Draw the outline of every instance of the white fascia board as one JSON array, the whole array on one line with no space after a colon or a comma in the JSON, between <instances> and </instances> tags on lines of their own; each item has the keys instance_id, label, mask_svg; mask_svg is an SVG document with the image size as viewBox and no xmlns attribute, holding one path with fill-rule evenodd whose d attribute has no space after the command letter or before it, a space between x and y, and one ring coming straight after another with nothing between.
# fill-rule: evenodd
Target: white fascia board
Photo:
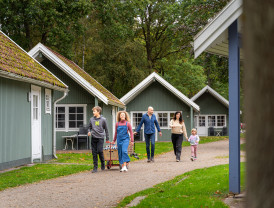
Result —
<instances>
[{"instance_id":1,"label":"white fascia board","mask_svg":"<svg viewBox=\"0 0 274 208\"><path fill-rule=\"evenodd\" d=\"M237 19L238 19L243 12L243 7L242 9L243 1L244 0L232 0L219 14L200 31L194 38L194 48L195 58L197 58L203 51L207 50L216 39L225 32L226 34L227 32L226 31L231 24Z\"/></svg>"},{"instance_id":2,"label":"white fascia board","mask_svg":"<svg viewBox=\"0 0 274 208\"><path fill-rule=\"evenodd\" d=\"M54 85L50 84L50 83L38 80L31 78L25 77L12 73L0 70L0 76L5 78L14 80L19 81L25 82L41 86L47 88L55 90L64 92L68 92L69 91L68 88L64 88Z\"/></svg>"},{"instance_id":3,"label":"white fascia board","mask_svg":"<svg viewBox=\"0 0 274 208\"><path fill-rule=\"evenodd\" d=\"M148 86L155 80L156 80L160 83L166 88L170 91L181 100L187 104L188 106L192 106L196 111L199 111L200 110L199 106L192 101L184 95L178 90L165 80L159 75L155 72L154 72L151 74L134 88L125 95L120 100L126 104L127 104L139 94Z\"/></svg>"},{"instance_id":4,"label":"white fascia board","mask_svg":"<svg viewBox=\"0 0 274 208\"><path fill-rule=\"evenodd\" d=\"M60 59L41 43L38 43L34 48L29 51L29 53L32 57L36 57L39 53L40 52L46 57L59 67L62 70L67 74L79 84L91 94L97 97L107 105L108 105L109 101L107 97L104 95L88 82L72 69Z\"/></svg>"},{"instance_id":5,"label":"white fascia board","mask_svg":"<svg viewBox=\"0 0 274 208\"><path fill-rule=\"evenodd\" d=\"M207 85L208 86L206 86L190 99L193 101L197 100L202 94L204 94L207 90L210 93L218 100L228 108L229 108L229 101L226 99L213 89Z\"/></svg>"}]
</instances>

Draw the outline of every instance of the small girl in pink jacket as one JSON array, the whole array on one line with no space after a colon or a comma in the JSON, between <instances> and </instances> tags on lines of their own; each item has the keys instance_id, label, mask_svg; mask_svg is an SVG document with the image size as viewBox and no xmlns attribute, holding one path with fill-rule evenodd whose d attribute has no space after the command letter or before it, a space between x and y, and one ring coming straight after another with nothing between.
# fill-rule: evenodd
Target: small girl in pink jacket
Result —
<instances>
[{"instance_id":1,"label":"small girl in pink jacket","mask_svg":"<svg viewBox=\"0 0 274 208\"><path fill-rule=\"evenodd\" d=\"M193 161L197 159L197 148L199 141L200 140L198 134L197 136L197 131L194 127L191 131L192 133L188 140L190 142L191 148L191 160Z\"/></svg>"}]
</instances>

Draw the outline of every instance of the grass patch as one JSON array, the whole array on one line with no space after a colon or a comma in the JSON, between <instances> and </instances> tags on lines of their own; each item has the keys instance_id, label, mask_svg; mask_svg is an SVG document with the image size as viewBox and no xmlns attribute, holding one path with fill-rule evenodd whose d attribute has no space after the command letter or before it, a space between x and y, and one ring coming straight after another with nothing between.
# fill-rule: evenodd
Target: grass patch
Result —
<instances>
[{"instance_id":1,"label":"grass patch","mask_svg":"<svg viewBox=\"0 0 274 208\"><path fill-rule=\"evenodd\" d=\"M227 196L229 188L229 165L221 165L213 167L195 170L176 177L172 180L159 184L153 187L124 198L124 200L119 203L117 207L124 207L128 204L135 198L139 196L148 196L139 203L136 207L188 207L192 208L201 207L229 207L223 203L222 199ZM245 163L241 163L241 189L245 188L245 182L244 178L245 174Z\"/></svg>"},{"instance_id":2,"label":"grass patch","mask_svg":"<svg viewBox=\"0 0 274 208\"><path fill-rule=\"evenodd\" d=\"M242 151L246 151L246 143L242 143L240 146L240 150Z\"/></svg>"},{"instance_id":3,"label":"grass patch","mask_svg":"<svg viewBox=\"0 0 274 208\"><path fill-rule=\"evenodd\" d=\"M0 191L1 191L7 188L20 186L21 185L37 182L44 180L55 178L72 174L91 169L91 167L86 165L66 165L46 164L37 164L31 167L23 167L17 170L15 170L3 173L0 174Z\"/></svg>"},{"instance_id":4,"label":"grass patch","mask_svg":"<svg viewBox=\"0 0 274 208\"><path fill-rule=\"evenodd\" d=\"M57 154L58 159L54 159L49 162L51 163L67 163L80 164L93 165L93 162L92 153L63 153L61 154Z\"/></svg>"}]
</instances>

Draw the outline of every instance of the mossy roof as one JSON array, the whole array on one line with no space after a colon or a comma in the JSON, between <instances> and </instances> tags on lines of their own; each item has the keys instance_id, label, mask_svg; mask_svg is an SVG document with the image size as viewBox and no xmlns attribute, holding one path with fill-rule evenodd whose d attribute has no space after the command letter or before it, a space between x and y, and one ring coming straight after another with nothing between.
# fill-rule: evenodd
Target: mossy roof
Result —
<instances>
[{"instance_id":1,"label":"mossy roof","mask_svg":"<svg viewBox=\"0 0 274 208\"><path fill-rule=\"evenodd\" d=\"M124 105L120 100L104 87L97 81L81 68L75 63L72 61L66 58L60 54L50 48L46 46L49 50L53 53L62 61L73 70L77 73L84 79L88 82L94 87L111 101L120 105L124 106Z\"/></svg>"},{"instance_id":2,"label":"mossy roof","mask_svg":"<svg viewBox=\"0 0 274 208\"><path fill-rule=\"evenodd\" d=\"M29 78L40 81L48 83L54 86L57 86L63 88L68 88L52 74L38 63L22 49L5 35L1 30L0 32L0 70L4 71L18 75L22 77Z\"/></svg>"}]
</instances>

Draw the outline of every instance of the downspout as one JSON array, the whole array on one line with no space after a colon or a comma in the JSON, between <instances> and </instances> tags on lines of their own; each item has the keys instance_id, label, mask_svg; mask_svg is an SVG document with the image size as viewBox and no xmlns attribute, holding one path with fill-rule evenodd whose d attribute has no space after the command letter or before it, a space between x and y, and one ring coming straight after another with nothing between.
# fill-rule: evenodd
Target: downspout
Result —
<instances>
[{"instance_id":1,"label":"downspout","mask_svg":"<svg viewBox=\"0 0 274 208\"><path fill-rule=\"evenodd\" d=\"M192 131L193 127L193 108L191 105L190 110L190 115L191 125L190 126Z\"/></svg>"},{"instance_id":2,"label":"downspout","mask_svg":"<svg viewBox=\"0 0 274 208\"><path fill-rule=\"evenodd\" d=\"M53 117L54 117L53 121L54 119L53 124L53 154L54 158L58 159L57 158L56 153L56 104L60 101L64 99L68 94L68 90L66 90L65 92L64 90L64 95L60 98L54 102L54 112Z\"/></svg>"}]
</instances>

